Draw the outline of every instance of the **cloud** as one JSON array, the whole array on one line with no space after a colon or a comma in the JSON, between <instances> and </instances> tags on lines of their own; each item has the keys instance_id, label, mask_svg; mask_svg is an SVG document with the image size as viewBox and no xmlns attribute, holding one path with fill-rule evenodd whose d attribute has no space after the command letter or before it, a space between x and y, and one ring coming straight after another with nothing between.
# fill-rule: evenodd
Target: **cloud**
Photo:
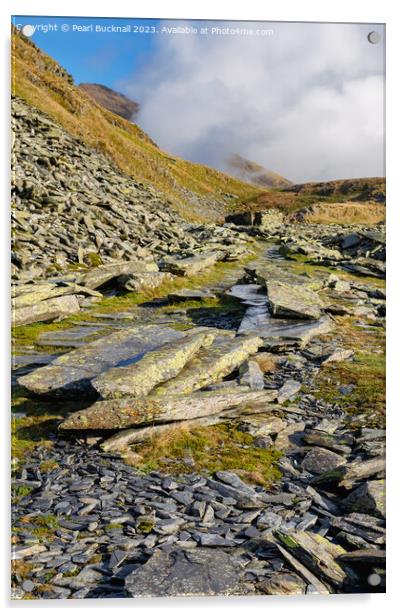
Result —
<instances>
[{"instance_id":1,"label":"cloud","mask_svg":"<svg viewBox=\"0 0 402 616\"><path fill-rule=\"evenodd\" d=\"M137 121L162 148L185 158L225 170L228 157L235 152L253 160L297 182L384 174L383 145L383 43L372 45L366 39L373 25L273 23L264 25L274 30L273 36L158 35L151 58L134 80L121 84L125 92L140 103L141 111ZM375 26L377 30L384 36L383 26ZM260 27L256 24L243 24L248 27Z\"/></svg>"}]
</instances>

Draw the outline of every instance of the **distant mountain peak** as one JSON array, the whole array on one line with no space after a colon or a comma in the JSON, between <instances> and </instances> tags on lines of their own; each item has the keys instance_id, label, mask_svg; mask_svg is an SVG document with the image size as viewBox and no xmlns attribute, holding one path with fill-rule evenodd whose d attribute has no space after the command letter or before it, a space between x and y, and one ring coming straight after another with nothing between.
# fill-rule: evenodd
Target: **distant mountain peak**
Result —
<instances>
[{"instance_id":1,"label":"distant mountain peak","mask_svg":"<svg viewBox=\"0 0 402 616\"><path fill-rule=\"evenodd\" d=\"M93 83L80 83L79 88L84 91L90 96L99 104L110 111L128 120L131 120L135 117L139 110L139 104L125 96L124 94L117 92L110 88L101 84Z\"/></svg>"},{"instance_id":2,"label":"distant mountain peak","mask_svg":"<svg viewBox=\"0 0 402 616\"><path fill-rule=\"evenodd\" d=\"M227 161L228 169L231 173L243 180L261 186L269 188L286 188L292 186L293 182L253 161L245 158L238 154L233 154Z\"/></svg>"}]
</instances>

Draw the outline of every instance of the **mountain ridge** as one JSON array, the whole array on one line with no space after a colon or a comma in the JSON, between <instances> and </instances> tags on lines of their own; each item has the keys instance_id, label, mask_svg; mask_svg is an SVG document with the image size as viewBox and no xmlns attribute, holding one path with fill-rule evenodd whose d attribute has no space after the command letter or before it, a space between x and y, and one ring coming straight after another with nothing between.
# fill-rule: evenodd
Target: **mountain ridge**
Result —
<instances>
[{"instance_id":1,"label":"mountain ridge","mask_svg":"<svg viewBox=\"0 0 402 616\"><path fill-rule=\"evenodd\" d=\"M290 180L273 171L267 169L263 166L238 154L234 154L226 161L230 171L234 173L240 179L267 188L286 188L292 186L293 182Z\"/></svg>"},{"instance_id":2,"label":"mountain ridge","mask_svg":"<svg viewBox=\"0 0 402 616\"><path fill-rule=\"evenodd\" d=\"M120 116L129 121L133 121L139 110L139 104L121 93L102 84L96 83L81 83L77 86L89 95L99 104L115 114Z\"/></svg>"}]
</instances>

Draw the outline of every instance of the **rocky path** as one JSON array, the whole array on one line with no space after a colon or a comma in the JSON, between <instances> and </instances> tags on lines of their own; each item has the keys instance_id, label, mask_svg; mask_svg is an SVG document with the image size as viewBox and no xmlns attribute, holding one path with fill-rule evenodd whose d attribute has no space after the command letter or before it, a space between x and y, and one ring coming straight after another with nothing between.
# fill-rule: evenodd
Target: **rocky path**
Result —
<instances>
[{"instance_id":1,"label":"rocky path","mask_svg":"<svg viewBox=\"0 0 402 616\"><path fill-rule=\"evenodd\" d=\"M96 312L96 299L82 305L73 327L41 333L33 348L16 347L14 380L36 404L52 405L62 417L61 427L15 462L13 489L13 593L15 597L65 598L219 594L292 594L384 591L385 584L384 432L380 418L353 409L360 384L343 381L345 367L358 365L364 344L375 354L383 351L377 335L383 330L384 292L378 280L383 268L379 255L362 257L350 250L370 251L375 240L363 234L335 250L316 238L289 240L278 232L276 246L260 244L261 256L227 271L220 281L180 290L123 311ZM157 438L179 428L212 430L224 424L245 437L238 446L244 459L262 459L271 474L261 477L220 461L227 459L222 447L213 468L207 464L209 444L205 443L205 469L199 462L199 452L190 448L162 457L153 452L160 467L150 471L144 464L143 443L159 444ZM216 245L188 258L165 257L158 271L190 278L222 258ZM108 272L98 270L73 284L93 291ZM326 378L339 369L336 397L328 398ZM113 270L112 280L138 281L138 274ZM344 268L338 276L326 268L336 263ZM232 230L235 238L246 232L240 228ZM254 228L247 231L264 236L264 231ZM303 262L288 259L303 253Z\"/></svg>"}]
</instances>

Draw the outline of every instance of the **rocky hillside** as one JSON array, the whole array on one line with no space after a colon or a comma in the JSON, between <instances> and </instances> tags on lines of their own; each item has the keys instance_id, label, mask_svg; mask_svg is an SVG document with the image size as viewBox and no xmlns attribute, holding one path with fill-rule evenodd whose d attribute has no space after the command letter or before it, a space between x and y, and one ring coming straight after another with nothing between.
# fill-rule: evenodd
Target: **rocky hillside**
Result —
<instances>
[{"instance_id":1,"label":"rocky hillside","mask_svg":"<svg viewBox=\"0 0 402 616\"><path fill-rule=\"evenodd\" d=\"M135 117L139 109L139 105L121 93L117 92L110 88L100 84L90 83L79 83L79 88L88 94L99 104L111 112L124 118L124 119L132 121Z\"/></svg>"},{"instance_id":2,"label":"rocky hillside","mask_svg":"<svg viewBox=\"0 0 402 616\"><path fill-rule=\"evenodd\" d=\"M261 165L253 161L247 159L235 153L227 162L230 171L236 176L245 181L267 188L277 188L281 189L294 185L291 181L272 171L268 170Z\"/></svg>"},{"instance_id":3,"label":"rocky hillside","mask_svg":"<svg viewBox=\"0 0 402 616\"><path fill-rule=\"evenodd\" d=\"M76 138L105 155L118 167L137 181L146 183L163 192L172 203L174 208L189 220L217 220L238 202L254 196L260 192L256 187L202 165L189 162L160 150L150 137L136 125L112 113L97 103L85 92L73 84L72 77L49 56L15 30L12 36L12 51L13 73L12 93L46 114Z\"/></svg>"},{"instance_id":4,"label":"rocky hillside","mask_svg":"<svg viewBox=\"0 0 402 616\"><path fill-rule=\"evenodd\" d=\"M203 241L196 238L197 230L183 220L166 197L122 172L106 157L73 137L46 115L32 107L21 99L14 99L12 103L13 117L12 123L14 136L13 155L12 217L13 227L13 274L16 279L33 279L82 266L94 266L115 261L142 260L179 252L183 255L202 248ZM211 225L210 234L221 240L224 229ZM227 230L226 234L237 238Z\"/></svg>"}]
</instances>

